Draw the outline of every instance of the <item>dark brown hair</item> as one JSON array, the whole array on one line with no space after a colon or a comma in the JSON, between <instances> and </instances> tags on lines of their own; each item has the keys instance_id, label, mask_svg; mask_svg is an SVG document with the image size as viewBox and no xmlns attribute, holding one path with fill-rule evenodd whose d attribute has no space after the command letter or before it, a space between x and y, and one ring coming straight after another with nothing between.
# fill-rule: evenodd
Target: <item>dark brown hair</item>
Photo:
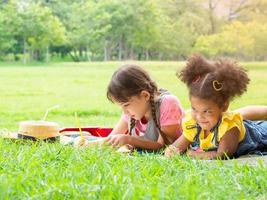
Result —
<instances>
[{"instance_id":1,"label":"dark brown hair","mask_svg":"<svg viewBox=\"0 0 267 200\"><path fill-rule=\"evenodd\" d=\"M150 92L150 101L152 116L155 124L159 130L161 135L166 145L167 139L165 135L161 130L156 118L156 111L154 97L158 90L156 83L152 80L147 72L139 66L131 64L127 64L118 68L113 74L107 89L107 97L112 103L116 102L123 103L128 102L131 97L140 95L143 90ZM135 125L135 120L131 117L131 121L130 134Z\"/></svg>"},{"instance_id":2,"label":"dark brown hair","mask_svg":"<svg viewBox=\"0 0 267 200\"><path fill-rule=\"evenodd\" d=\"M221 107L227 102L231 101L234 97L242 95L247 89L247 86L250 80L247 75L246 70L237 63L228 59L221 59L214 61L209 61L202 56L197 54L195 54L189 58L185 67L181 71L177 73L178 78L187 85L189 89L189 93L190 97L193 96L198 97L202 99L211 100Z\"/></svg>"}]
</instances>

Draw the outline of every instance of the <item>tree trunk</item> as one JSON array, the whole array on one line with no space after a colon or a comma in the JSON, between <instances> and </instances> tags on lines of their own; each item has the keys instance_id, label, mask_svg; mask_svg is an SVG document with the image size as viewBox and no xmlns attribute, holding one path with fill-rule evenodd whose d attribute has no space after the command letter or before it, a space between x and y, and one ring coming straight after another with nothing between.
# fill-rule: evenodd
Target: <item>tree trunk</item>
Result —
<instances>
[{"instance_id":1,"label":"tree trunk","mask_svg":"<svg viewBox=\"0 0 267 200\"><path fill-rule=\"evenodd\" d=\"M26 64L27 60L26 55L27 51L26 53L26 48L27 42L26 44L26 40L24 37L23 42L23 64Z\"/></svg>"},{"instance_id":2,"label":"tree trunk","mask_svg":"<svg viewBox=\"0 0 267 200\"><path fill-rule=\"evenodd\" d=\"M218 4L220 0L218 0L214 2L214 0L209 0L209 16L211 28L211 34L215 33L216 29L216 27L215 22L216 24L214 17L214 10L216 9L217 5Z\"/></svg>"},{"instance_id":3,"label":"tree trunk","mask_svg":"<svg viewBox=\"0 0 267 200\"><path fill-rule=\"evenodd\" d=\"M158 55L159 60L162 61L163 55L161 51Z\"/></svg>"},{"instance_id":4,"label":"tree trunk","mask_svg":"<svg viewBox=\"0 0 267 200\"><path fill-rule=\"evenodd\" d=\"M79 47L79 53L78 57L79 55L79 60L82 61L84 60L83 53L83 47Z\"/></svg>"},{"instance_id":5,"label":"tree trunk","mask_svg":"<svg viewBox=\"0 0 267 200\"><path fill-rule=\"evenodd\" d=\"M77 63L78 62L80 61L79 56L77 53L77 52L76 48L74 51L74 55Z\"/></svg>"},{"instance_id":6,"label":"tree trunk","mask_svg":"<svg viewBox=\"0 0 267 200\"><path fill-rule=\"evenodd\" d=\"M43 60L41 58L41 51L38 49L33 51L33 54L34 58L33 56L34 60L39 61Z\"/></svg>"},{"instance_id":7,"label":"tree trunk","mask_svg":"<svg viewBox=\"0 0 267 200\"><path fill-rule=\"evenodd\" d=\"M50 61L49 52L49 46L47 46L46 51L46 62L48 63Z\"/></svg>"},{"instance_id":8,"label":"tree trunk","mask_svg":"<svg viewBox=\"0 0 267 200\"><path fill-rule=\"evenodd\" d=\"M74 51L70 51L69 54L73 60L73 61L77 62L81 61L79 59L79 56L77 54L77 50L75 49L72 50ZM73 52L73 53L72 54L72 52Z\"/></svg>"},{"instance_id":9,"label":"tree trunk","mask_svg":"<svg viewBox=\"0 0 267 200\"><path fill-rule=\"evenodd\" d=\"M91 52L91 61L94 61L94 56L95 56L94 52Z\"/></svg>"},{"instance_id":10,"label":"tree trunk","mask_svg":"<svg viewBox=\"0 0 267 200\"><path fill-rule=\"evenodd\" d=\"M123 58L124 57L123 54L124 38L124 34L122 34L119 41L119 52L118 59L121 61Z\"/></svg>"},{"instance_id":11,"label":"tree trunk","mask_svg":"<svg viewBox=\"0 0 267 200\"><path fill-rule=\"evenodd\" d=\"M72 59L72 60L76 62L76 59L74 55L70 52L69 53L69 54Z\"/></svg>"},{"instance_id":12,"label":"tree trunk","mask_svg":"<svg viewBox=\"0 0 267 200\"><path fill-rule=\"evenodd\" d=\"M138 52L137 57L138 60L141 60L142 58L142 51L140 52Z\"/></svg>"},{"instance_id":13,"label":"tree trunk","mask_svg":"<svg viewBox=\"0 0 267 200\"><path fill-rule=\"evenodd\" d=\"M147 48L145 53L146 55L146 61L150 60L149 59L149 50Z\"/></svg>"},{"instance_id":14,"label":"tree trunk","mask_svg":"<svg viewBox=\"0 0 267 200\"><path fill-rule=\"evenodd\" d=\"M85 47L85 61L89 61L90 60L89 51L88 53L88 49L89 48Z\"/></svg>"},{"instance_id":15,"label":"tree trunk","mask_svg":"<svg viewBox=\"0 0 267 200\"><path fill-rule=\"evenodd\" d=\"M108 46L108 42L106 39L104 47L104 61L108 61L109 59L109 51Z\"/></svg>"},{"instance_id":16,"label":"tree trunk","mask_svg":"<svg viewBox=\"0 0 267 200\"><path fill-rule=\"evenodd\" d=\"M32 62L34 58L34 53L32 48L30 48L29 53L29 62Z\"/></svg>"},{"instance_id":17,"label":"tree trunk","mask_svg":"<svg viewBox=\"0 0 267 200\"><path fill-rule=\"evenodd\" d=\"M135 55L134 54L134 49L133 45L131 45L130 50L130 59L133 60L134 60Z\"/></svg>"}]
</instances>

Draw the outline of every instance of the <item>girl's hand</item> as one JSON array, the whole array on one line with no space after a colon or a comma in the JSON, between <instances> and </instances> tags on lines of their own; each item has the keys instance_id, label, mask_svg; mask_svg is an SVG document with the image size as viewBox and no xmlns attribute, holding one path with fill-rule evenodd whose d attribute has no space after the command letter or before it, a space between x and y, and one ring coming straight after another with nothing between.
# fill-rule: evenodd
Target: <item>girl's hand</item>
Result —
<instances>
[{"instance_id":1,"label":"girl's hand","mask_svg":"<svg viewBox=\"0 0 267 200\"><path fill-rule=\"evenodd\" d=\"M194 150L190 149L188 149L186 153L189 157L196 157L194 156L198 153Z\"/></svg>"},{"instance_id":2,"label":"girl's hand","mask_svg":"<svg viewBox=\"0 0 267 200\"><path fill-rule=\"evenodd\" d=\"M88 146L89 142L83 137L78 136L80 137L75 138L74 142L74 146L77 147L83 146L84 147Z\"/></svg>"},{"instance_id":3,"label":"girl's hand","mask_svg":"<svg viewBox=\"0 0 267 200\"><path fill-rule=\"evenodd\" d=\"M164 155L169 158L175 156L176 155L180 155L181 153L179 149L173 145L168 146L165 150L165 151Z\"/></svg>"},{"instance_id":4,"label":"girl's hand","mask_svg":"<svg viewBox=\"0 0 267 200\"><path fill-rule=\"evenodd\" d=\"M132 136L124 134L115 134L117 135L112 135L108 137L105 141L106 144L111 145L114 147L118 147L117 148L127 144L131 145L131 142Z\"/></svg>"}]
</instances>

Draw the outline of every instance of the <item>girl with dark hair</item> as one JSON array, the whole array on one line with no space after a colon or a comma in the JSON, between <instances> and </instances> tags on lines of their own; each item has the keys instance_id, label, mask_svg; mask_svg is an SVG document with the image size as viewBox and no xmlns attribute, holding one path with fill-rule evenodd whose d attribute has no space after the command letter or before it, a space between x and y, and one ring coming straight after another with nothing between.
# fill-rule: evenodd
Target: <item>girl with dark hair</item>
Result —
<instances>
[{"instance_id":1,"label":"girl with dark hair","mask_svg":"<svg viewBox=\"0 0 267 200\"><path fill-rule=\"evenodd\" d=\"M178 99L165 90L158 90L156 83L152 81L148 73L140 67L136 65L125 65L120 67L117 71L115 71L108 86L107 93L107 98L112 102L117 104L122 108L123 112L122 116L113 130L106 140L105 142L115 147L119 147L125 145L129 145L135 148L150 150L158 150L165 146L174 142L182 133L181 123L183 115L183 110Z\"/></svg>"},{"instance_id":2,"label":"girl with dark hair","mask_svg":"<svg viewBox=\"0 0 267 200\"><path fill-rule=\"evenodd\" d=\"M165 150L165 156L170 157L176 154L181 154L186 151L189 156L203 159L207 159L235 157L250 153L260 153L267 152L267 121L251 121L246 119L256 119L259 117L266 119L267 113L267 106L252 106L240 109L235 112L228 111L229 103L234 97L242 95L246 91L249 79L245 70L236 63L229 60L220 60L213 62L207 60L199 55L194 55L188 61L186 67L177 76L189 87L189 96L191 104L191 112L187 113L182 123L183 133L179 139Z\"/></svg>"}]
</instances>

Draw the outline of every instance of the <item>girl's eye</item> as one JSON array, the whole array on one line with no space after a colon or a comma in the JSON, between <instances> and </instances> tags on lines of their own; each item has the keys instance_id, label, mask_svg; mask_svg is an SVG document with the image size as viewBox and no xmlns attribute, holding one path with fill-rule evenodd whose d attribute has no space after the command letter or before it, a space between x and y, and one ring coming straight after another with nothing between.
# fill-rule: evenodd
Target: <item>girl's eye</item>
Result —
<instances>
[{"instance_id":1,"label":"girl's eye","mask_svg":"<svg viewBox=\"0 0 267 200\"><path fill-rule=\"evenodd\" d=\"M209 114L213 113L211 112L213 111L207 110L205 111L204 112L204 113Z\"/></svg>"}]
</instances>

